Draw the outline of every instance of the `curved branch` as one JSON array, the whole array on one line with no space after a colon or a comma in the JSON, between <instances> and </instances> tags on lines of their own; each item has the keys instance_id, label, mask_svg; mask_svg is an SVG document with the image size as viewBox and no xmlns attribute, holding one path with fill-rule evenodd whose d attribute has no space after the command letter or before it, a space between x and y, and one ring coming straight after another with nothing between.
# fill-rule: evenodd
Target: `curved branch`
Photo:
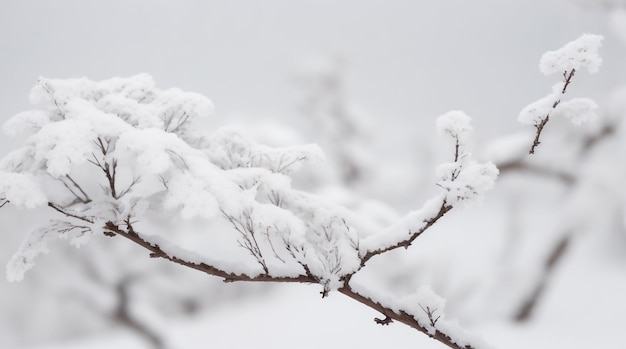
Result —
<instances>
[{"instance_id":1,"label":"curved branch","mask_svg":"<svg viewBox=\"0 0 626 349\"><path fill-rule=\"evenodd\" d=\"M535 148L541 143L539 139L542 132L545 126L548 122L550 117L550 113L555 110L561 101L559 97L553 104L551 109L548 112L544 119L539 123L535 125L536 130L536 134L528 154L535 154ZM563 96L567 91L568 86L569 86L576 71L576 69L572 69L571 71L563 71L563 87L560 92L560 96Z\"/></svg>"},{"instance_id":2,"label":"curved branch","mask_svg":"<svg viewBox=\"0 0 626 349\"><path fill-rule=\"evenodd\" d=\"M225 282L246 281L255 282L285 282L318 284L319 280L314 277L307 269L307 275L301 275L294 277L271 276L266 273L256 276L250 276L243 274L234 274L204 263L194 263L168 254L157 245L149 242L145 240L135 232L127 221L128 229L126 230L111 222L106 222L105 229L114 234L125 238L144 248L151 252L150 256L156 258L163 258L177 264L203 272L207 274L223 278ZM454 342L451 336L437 329L433 330L420 325L416 319L404 311L397 312L379 302L371 299L356 292L350 288L346 281L343 286L337 290L346 296L382 313L386 317L384 321L388 324L393 320L403 323L454 349L472 349L476 347L470 345L462 346ZM436 219L443 215L442 213L427 226L432 225ZM427 228L425 227L422 232Z\"/></svg>"},{"instance_id":3,"label":"curved branch","mask_svg":"<svg viewBox=\"0 0 626 349\"><path fill-rule=\"evenodd\" d=\"M396 311L378 302L358 293L348 286L344 286L337 291L381 313L386 317L383 320L375 319L376 323L387 324L394 320L402 323L425 334L431 338L438 341L451 348L458 349L473 349L477 347L470 345L461 345L456 343L451 337L451 336L435 328L434 331L423 326L411 315L403 311Z\"/></svg>"},{"instance_id":4,"label":"curved branch","mask_svg":"<svg viewBox=\"0 0 626 349\"><path fill-rule=\"evenodd\" d=\"M162 258L183 266L191 268L205 273L211 275L223 278L225 282L246 281L269 282L288 282L311 283L318 283L318 280L306 275L300 275L296 277L282 276L273 276L266 274L268 273L255 276L250 276L243 274L239 274L231 273L205 263L194 263L175 256L170 255L160 248L158 244L153 244L145 240L134 231L130 225L127 231L112 222L107 222L104 228L109 232L121 236L150 251L150 257L155 258Z\"/></svg>"},{"instance_id":5,"label":"curved branch","mask_svg":"<svg viewBox=\"0 0 626 349\"><path fill-rule=\"evenodd\" d=\"M408 238L398 242L390 246L370 251L367 252L361 259L361 266L363 266L373 257L380 254L402 247L408 248L412 243L416 239L434 224L448 212L454 207L447 203L444 198L438 211L435 215L430 218L423 221L424 225L419 229L412 232Z\"/></svg>"}]
</instances>

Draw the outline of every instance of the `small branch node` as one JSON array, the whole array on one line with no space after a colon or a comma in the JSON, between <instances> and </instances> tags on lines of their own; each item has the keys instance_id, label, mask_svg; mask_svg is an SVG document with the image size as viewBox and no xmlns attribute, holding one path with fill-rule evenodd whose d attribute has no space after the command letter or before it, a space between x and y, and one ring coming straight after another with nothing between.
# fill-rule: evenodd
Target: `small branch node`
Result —
<instances>
[{"instance_id":1,"label":"small branch node","mask_svg":"<svg viewBox=\"0 0 626 349\"><path fill-rule=\"evenodd\" d=\"M374 318L374 320L377 324L382 325L388 325L391 323L393 323L393 319L390 317L386 315L385 314L385 318L383 319L378 318Z\"/></svg>"}]
</instances>

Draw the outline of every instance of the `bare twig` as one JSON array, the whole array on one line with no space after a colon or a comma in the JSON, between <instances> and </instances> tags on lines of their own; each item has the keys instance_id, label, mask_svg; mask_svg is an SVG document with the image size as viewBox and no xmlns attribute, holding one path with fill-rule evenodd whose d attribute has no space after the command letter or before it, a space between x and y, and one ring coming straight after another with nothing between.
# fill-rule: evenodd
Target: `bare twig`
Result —
<instances>
[{"instance_id":1,"label":"bare twig","mask_svg":"<svg viewBox=\"0 0 626 349\"><path fill-rule=\"evenodd\" d=\"M249 251L250 253L262 267L266 274L269 271L264 258L262 252L256 239L253 223L250 216L244 213L246 221L245 223L240 219L228 214L222 210L222 213L240 234L243 240L238 240L239 245Z\"/></svg>"},{"instance_id":2,"label":"bare twig","mask_svg":"<svg viewBox=\"0 0 626 349\"><path fill-rule=\"evenodd\" d=\"M267 239L271 249L275 257L283 263L286 263L285 259L280 256L275 248L269 233L269 227L268 227L265 233ZM278 229L275 225L274 229L278 230Z\"/></svg>"},{"instance_id":3,"label":"bare twig","mask_svg":"<svg viewBox=\"0 0 626 349\"><path fill-rule=\"evenodd\" d=\"M129 186L120 193L118 194L117 198L121 198L130 192L136 184L140 182L140 178L135 176Z\"/></svg>"},{"instance_id":4,"label":"bare twig","mask_svg":"<svg viewBox=\"0 0 626 349\"><path fill-rule=\"evenodd\" d=\"M176 127L169 131L165 130L167 132L175 133L178 129L188 121L189 117L189 116L184 110L181 116L178 121L178 123ZM169 124L168 125L169 127Z\"/></svg>"},{"instance_id":5,"label":"bare twig","mask_svg":"<svg viewBox=\"0 0 626 349\"><path fill-rule=\"evenodd\" d=\"M435 327L437 323L441 316L442 315L436 316L435 315L436 310L437 312L437 308L432 309L428 306L427 305L425 309L420 303L420 307L428 317L431 327Z\"/></svg>"},{"instance_id":6,"label":"bare twig","mask_svg":"<svg viewBox=\"0 0 626 349\"><path fill-rule=\"evenodd\" d=\"M545 118L538 124L535 125L536 130L536 134L531 147L529 151L529 154L534 154L535 152L535 148L541 143L539 139L542 132L545 126L549 120L550 114L547 114Z\"/></svg>"},{"instance_id":7,"label":"bare twig","mask_svg":"<svg viewBox=\"0 0 626 349\"><path fill-rule=\"evenodd\" d=\"M42 87L50 97L52 101L56 107L58 112L62 119L65 119L66 112L63 109L56 98L55 98L53 88L46 82L39 83Z\"/></svg>"},{"instance_id":8,"label":"bare twig","mask_svg":"<svg viewBox=\"0 0 626 349\"><path fill-rule=\"evenodd\" d=\"M276 171L276 172L281 173L296 163L307 159L307 156L301 156L289 162L285 163L281 160Z\"/></svg>"},{"instance_id":9,"label":"bare twig","mask_svg":"<svg viewBox=\"0 0 626 349\"><path fill-rule=\"evenodd\" d=\"M89 203L91 200L90 198L82 188L70 175L66 175L65 178L70 181L70 182L73 186L73 188L71 188L69 184L65 181L63 179L59 179L61 182L72 195L76 198L77 202L85 203ZM79 193L81 194L83 195L79 195Z\"/></svg>"}]
</instances>

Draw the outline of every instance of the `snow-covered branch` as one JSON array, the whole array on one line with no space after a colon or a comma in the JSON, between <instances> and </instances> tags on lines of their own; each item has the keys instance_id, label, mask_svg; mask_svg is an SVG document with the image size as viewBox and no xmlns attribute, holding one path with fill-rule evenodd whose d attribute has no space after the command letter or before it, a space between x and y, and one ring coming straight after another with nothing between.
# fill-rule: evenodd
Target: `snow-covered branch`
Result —
<instances>
[{"instance_id":1,"label":"snow-covered branch","mask_svg":"<svg viewBox=\"0 0 626 349\"><path fill-rule=\"evenodd\" d=\"M59 239L70 239L76 245L93 235L124 238L148 251L151 257L158 258L220 278L226 281L313 283L320 285L322 297L335 290L383 314L382 324L398 321L418 330L452 348L479 348L487 345L468 336L445 318L442 300L424 288L402 301L391 300L355 283L355 278L371 258L402 247L407 248L453 208L481 198L493 187L499 172L492 162L478 163L469 151L469 139L473 130L468 116L462 111L450 111L437 119L437 131L451 142L451 160L438 166L436 184L440 191L418 209L386 227L369 224L369 220L324 198L293 188L290 175L300 167L324 159L316 144L276 148L257 144L239 131L227 127L204 133L197 125L198 120L209 116L213 107L206 97L176 89L159 90L147 74L124 79L118 78L97 82L84 79L56 80L40 79L31 94L31 101L38 106L37 110L18 114L3 126L8 134L27 133L25 145L0 160L0 207L9 202L23 208L50 207L60 218L28 235L7 268L8 279L18 280L32 267L37 254L47 251L48 242ZM596 104L584 99L561 102L575 72L584 67L595 72L600 62L596 52L601 40L598 36L587 35L560 50L543 55L541 66L544 73L563 72L564 81L547 97L523 110L519 121L533 124L537 130L531 153L539 143L539 137L550 115L559 112L577 122L589 117ZM154 216L179 220L201 219L204 231L189 233L175 225L169 228L151 226L145 221ZM225 254L205 248L224 241L236 247Z\"/></svg>"},{"instance_id":2,"label":"snow-covered branch","mask_svg":"<svg viewBox=\"0 0 626 349\"><path fill-rule=\"evenodd\" d=\"M363 240L361 244L362 265L375 256L400 247L408 248L416 239L454 207L460 203L482 198L485 193L493 187L498 174L498 169L490 162L482 164L471 159L471 155L467 150L467 142L472 130L469 117L461 111L453 111L440 116L437 121L438 130L440 134L451 139L454 147L453 161L439 165L437 186L442 189L442 193L429 200L421 209L411 212L402 219L386 229Z\"/></svg>"},{"instance_id":3,"label":"snow-covered branch","mask_svg":"<svg viewBox=\"0 0 626 349\"><path fill-rule=\"evenodd\" d=\"M337 291L383 314L386 318L382 319L375 318L376 322L382 325L387 325L395 320L419 331L451 348L462 349L491 348L486 342L477 336L469 334L454 323L448 321L440 314L433 317L433 313L439 310L443 311L442 299L438 297L428 289L422 289L414 296L399 301L373 294L370 290L360 288L356 290L351 287L343 287ZM429 305L433 300L436 305Z\"/></svg>"},{"instance_id":4,"label":"snow-covered branch","mask_svg":"<svg viewBox=\"0 0 626 349\"><path fill-rule=\"evenodd\" d=\"M583 68L587 68L588 72L593 74L598 71L602 61L598 53L603 37L598 35L585 34L576 40L568 43L558 50L546 52L541 58L539 68L544 75L562 74L562 81L553 86L551 93L523 108L518 117L520 123L534 126L536 130L535 136L528 154L534 154L536 148L540 143L540 137L551 115L560 115L571 120L574 124L578 125L595 118L595 110L598 106L594 101L587 98L578 98L563 102L562 99L571 83L575 73Z\"/></svg>"}]
</instances>

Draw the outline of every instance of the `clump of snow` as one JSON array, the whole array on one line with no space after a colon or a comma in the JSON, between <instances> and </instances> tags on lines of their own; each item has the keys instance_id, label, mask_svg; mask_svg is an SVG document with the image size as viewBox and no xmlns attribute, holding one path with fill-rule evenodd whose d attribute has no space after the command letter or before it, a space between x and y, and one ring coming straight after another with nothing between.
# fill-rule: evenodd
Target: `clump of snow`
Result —
<instances>
[{"instance_id":1,"label":"clump of snow","mask_svg":"<svg viewBox=\"0 0 626 349\"><path fill-rule=\"evenodd\" d=\"M0 171L0 196L8 200L13 204L19 207L30 209L45 205L48 199L34 176L30 174L12 173Z\"/></svg>"},{"instance_id":2,"label":"clump of snow","mask_svg":"<svg viewBox=\"0 0 626 349\"><path fill-rule=\"evenodd\" d=\"M449 135L460 143L465 143L473 130L471 123L471 118L462 111L451 111L437 118L437 130L440 135Z\"/></svg>"},{"instance_id":3,"label":"clump of snow","mask_svg":"<svg viewBox=\"0 0 626 349\"><path fill-rule=\"evenodd\" d=\"M571 100L565 101L559 104L555 110L554 113L569 119L576 125L580 125L587 122L595 120L598 117L595 111L599 108L596 102L587 98L576 98Z\"/></svg>"},{"instance_id":4,"label":"clump of snow","mask_svg":"<svg viewBox=\"0 0 626 349\"><path fill-rule=\"evenodd\" d=\"M599 70L602 60L598 53L603 37L599 35L585 34L579 38L568 43L558 50L546 52L541 58L539 66L541 71L544 75L561 74L574 70L579 70L585 67L591 73L595 73Z\"/></svg>"},{"instance_id":5,"label":"clump of snow","mask_svg":"<svg viewBox=\"0 0 626 349\"><path fill-rule=\"evenodd\" d=\"M439 180L436 184L445 190L445 199L447 203L453 206L461 202L466 202L471 200L482 199L485 193L493 188L499 172L495 165L491 162L481 163L471 160L466 160L467 156L459 162L442 164L438 167L437 171Z\"/></svg>"},{"instance_id":6,"label":"clump of snow","mask_svg":"<svg viewBox=\"0 0 626 349\"><path fill-rule=\"evenodd\" d=\"M51 116L49 111L39 110L32 110L19 113L9 120L3 125L3 129L6 134L10 136L14 136L18 134L40 130L45 125L50 122Z\"/></svg>"},{"instance_id":7,"label":"clump of snow","mask_svg":"<svg viewBox=\"0 0 626 349\"><path fill-rule=\"evenodd\" d=\"M191 175L187 173L180 173L171 177L167 183L168 189L163 198L162 206L167 210L180 209L180 213L182 217L187 219L199 216L207 218L214 218L219 212L219 206L217 201L210 191L206 188L204 183Z\"/></svg>"},{"instance_id":8,"label":"clump of snow","mask_svg":"<svg viewBox=\"0 0 626 349\"><path fill-rule=\"evenodd\" d=\"M561 115L571 120L574 124L579 125L595 118L595 111L597 104L592 100L585 98L580 98L567 101L561 101L574 75L574 72L586 67L591 74L598 71L602 61L598 53L603 37L598 35L585 34L578 39L567 44L558 50L545 53L540 60L540 69L543 74L548 75L558 73L563 75L563 81L554 85L551 93L523 108L518 116L518 121L523 124L538 127L546 122L551 114Z\"/></svg>"},{"instance_id":9,"label":"clump of snow","mask_svg":"<svg viewBox=\"0 0 626 349\"><path fill-rule=\"evenodd\" d=\"M550 114L561 97L563 85L562 82L554 85L550 94L524 107L518 116L518 121L523 124L528 125L540 125L546 117Z\"/></svg>"}]
</instances>

